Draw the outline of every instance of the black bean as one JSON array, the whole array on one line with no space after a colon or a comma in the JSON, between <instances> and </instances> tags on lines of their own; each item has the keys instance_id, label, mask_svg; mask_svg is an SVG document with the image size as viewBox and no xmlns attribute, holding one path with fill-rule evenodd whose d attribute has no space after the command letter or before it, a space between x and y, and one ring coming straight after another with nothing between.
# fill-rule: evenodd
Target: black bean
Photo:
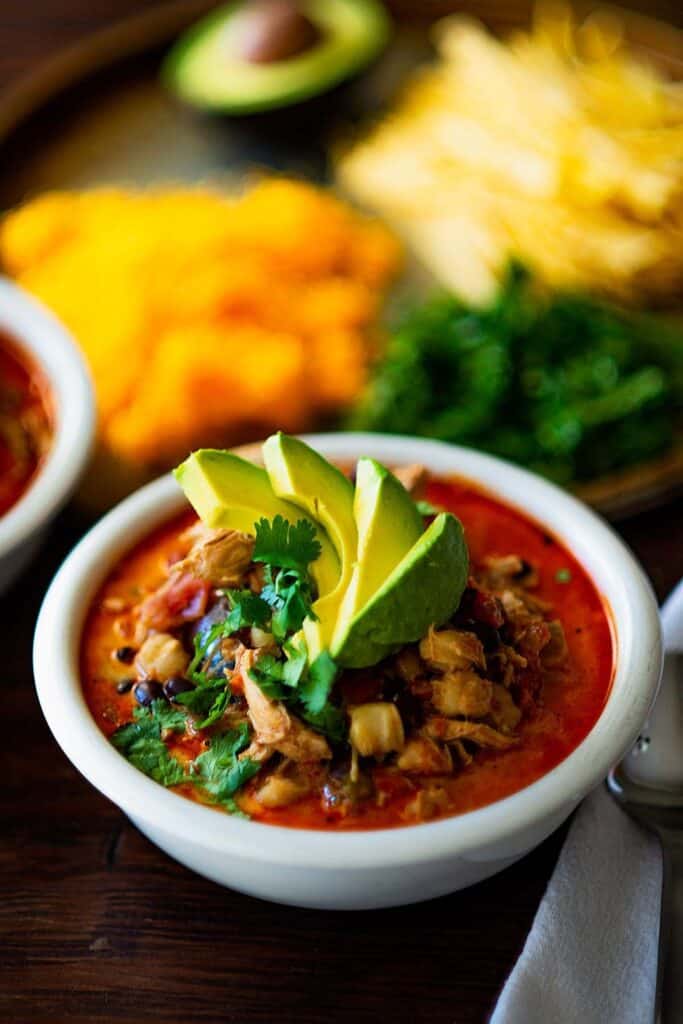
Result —
<instances>
[{"instance_id":1,"label":"black bean","mask_svg":"<svg viewBox=\"0 0 683 1024\"><path fill-rule=\"evenodd\" d=\"M141 706L149 706L153 701L163 697L163 690L159 682L152 680L143 680L135 685L133 692L136 700Z\"/></svg>"},{"instance_id":2,"label":"black bean","mask_svg":"<svg viewBox=\"0 0 683 1024\"><path fill-rule=\"evenodd\" d=\"M118 682L116 689L119 694L125 694L130 691L134 684L134 680L129 678L125 678Z\"/></svg>"},{"instance_id":3,"label":"black bean","mask_svg":"<svg viewBox=\"0 0 683 1024\"><path fill-rule=\"evenodd\" d=\"M499 630L485 622L477 621L473 621L470 628L478 637L487 653L494 651L500 648L502 640Z\"/></svg>"},{"instance_id":4,"label":"black bean","mask_svg":"<svg viewBox=\"0 0 683 1024\"><path fill-rule=\"evenodd\" d=\"M163 692L167 699L173 703L176 697L182 693L195 689L194 683L182 676L173 676L164 683Z\"/></svg>"},{"instance_id":5,"label":"black bean","mask_svg":"<svg viewBox=\"0 0 683 1024\"><path fill-rule=\"evenodd\" d=\"M115 658L119 661L126 664L131 664L135 657L136 653L135 647L127 646L122 646L115 651Z\"/></svg>"}]
</instances>

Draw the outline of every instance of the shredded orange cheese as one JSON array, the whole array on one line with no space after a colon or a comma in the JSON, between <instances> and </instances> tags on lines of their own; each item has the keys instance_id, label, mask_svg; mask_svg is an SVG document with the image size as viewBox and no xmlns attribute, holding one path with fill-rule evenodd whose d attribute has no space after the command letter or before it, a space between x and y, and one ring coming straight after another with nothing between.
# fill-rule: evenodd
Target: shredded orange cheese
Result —
<instances>
[{"instance_id":1,"label":"shredded orange cheese","mask_svg":"<svg viewBox=\"0 0 683 1024\"><path fill-rule=\"evenodd\" d=\"M89 362L98 398L101 444L118 458L148 465L170 463L198 445L238 443L276 426L292 432L304 429L353 401L364 381L366 365L376 343L376 323L382 294L401 262L398 244L377 222L363 217L327 192L294 180L265 178L240 197L207 188L170 188L140 192L118 189L46 194L9 213L0 224L0 259L5 270L55 312L73 332Z\"/></svg>"}]
</instances>

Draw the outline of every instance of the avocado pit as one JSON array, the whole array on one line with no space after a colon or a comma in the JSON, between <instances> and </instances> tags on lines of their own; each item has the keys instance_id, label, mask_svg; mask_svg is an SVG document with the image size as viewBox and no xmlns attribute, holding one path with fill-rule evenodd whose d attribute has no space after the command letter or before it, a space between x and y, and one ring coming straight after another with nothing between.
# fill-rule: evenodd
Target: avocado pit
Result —
<instances>
[{"instance_id":1,"label":"avocado pit","mask_svg":"<svg viewBox=\"0 0 683 1024\"><path fill-rule=\"evenodd\" d=\"M321 34L317 26L307 17L293 0L252 0L240 11L239 56L249 63L266 64L283 61L307 51L319 42Z\"/></svg>"}]
</instances>

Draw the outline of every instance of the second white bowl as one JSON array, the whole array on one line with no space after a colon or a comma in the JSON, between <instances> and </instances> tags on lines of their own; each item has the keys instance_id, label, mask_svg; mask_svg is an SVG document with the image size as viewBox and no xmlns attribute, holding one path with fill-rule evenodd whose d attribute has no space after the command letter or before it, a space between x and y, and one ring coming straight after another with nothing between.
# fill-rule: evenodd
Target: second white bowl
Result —
<instances>
[{"instance_id":1,"label":"second white bowl","mask_svg":"<svg viewBox=\"0 0 683 1024\"><path fill-rule=\"evenodd\" d=\"M29 560L41 541L49 523L69 497L84 470L92 448L95 428L95 412L92 388L84 362L73 340L63 326L43 307L21 289L6 279L0 277L0 329L34 360L46 377L54 407L55 422L51 449L25 493L0 519L0 593L6 589Z\"/></svg>"}]
</instances>

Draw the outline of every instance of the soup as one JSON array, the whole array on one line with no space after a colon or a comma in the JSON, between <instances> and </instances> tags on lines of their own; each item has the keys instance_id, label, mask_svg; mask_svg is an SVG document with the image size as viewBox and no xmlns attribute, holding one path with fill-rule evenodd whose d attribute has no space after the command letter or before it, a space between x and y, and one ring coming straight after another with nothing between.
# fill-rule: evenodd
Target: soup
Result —
<instances>
[{"instance_id":1,"label":"soup","mask_svg":"<svg viewBox=\"0 0 683 1024\"><path fill-rule=\"evenodd\" d=\"M578 746L601 715L615 668L611 631L603 599L579 563L555 537L517 510L462 480L427 478L423 496L433 506L454 512L463 524L470 556L470 579L452 618L372 667L336 672L323 713L293 712L287 702L271 626L244 625L245 593L258 598L264 591L263 567L251 561L250 539L233 531L207 531L189 510L155 531L118 563L93 601L83 635L81 661L85 699L100 729L137 768L188 798L266 823L299 828L342 830L405 826L470 811L514 793L547 773ZM435 509L422 505L427 523Z\"/></svg>"},{"instance_id":2,"label":"soup","mask_svg":"<svg viewBox=\"0 0 683 1024\"><path fill-rule=\"evenodd\" d=\"M0 333L0 515L6 513L22 496L33 480L50 446L52 434L52 417L49 394L43 374L9 337Z\"/></svg>"}]
</instances>

